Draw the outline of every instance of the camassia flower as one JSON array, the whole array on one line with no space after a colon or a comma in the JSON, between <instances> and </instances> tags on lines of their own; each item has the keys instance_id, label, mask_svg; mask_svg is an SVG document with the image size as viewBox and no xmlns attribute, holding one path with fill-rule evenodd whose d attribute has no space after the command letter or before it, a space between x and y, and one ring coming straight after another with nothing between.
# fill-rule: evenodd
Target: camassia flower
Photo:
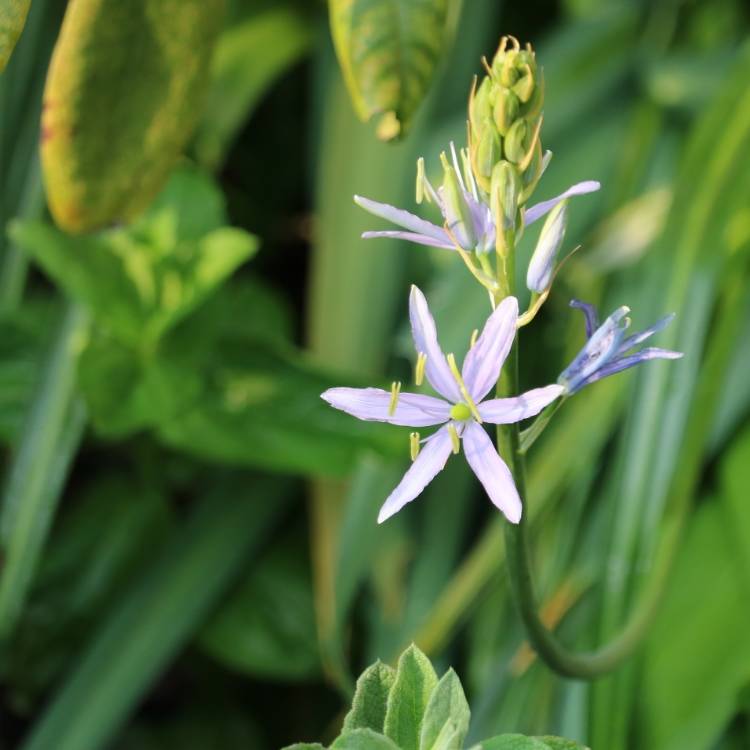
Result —
<instances>
[{"instance_id":1,"label":"camassia flower","mask_svg":"<svg viewBox=\"0 0 750 750\"><path fill-rule=\"evenodd\" d=\"M667 315L641 332L625 337L625 333L630 324L630 320L626 315L631 311L624 305L616 310L600 325L596 308L592 305L573 299L570 305L583 311L585 318L587 341L583 348L573 361L558 378L558 383L564 387L566 394L572 394L591 383L651 359L677 359L682 357L683 353L655 347L648 347L633 353L629 353L637 346L668 325L674 317L674 314Z\"/></svg>"},{"instance_id":2,"label":"camassia flower","mask_svg":"<svg viewBox=\"0 0 750 750\"><path fill-rule=\"evenodd\" d=\"M356 203L371 214L389 221L402 229L398 230L368 231L363 233L362 238L395 238L433 247L456 250L456 242L464 251L481 253L495 251L496 227L489 205L481 196L464 152L462 156L464 164L463 175L459 165L455 149L451 144L452 162L443 153L444 181L436 190L424 174L423 159L418 162L417 200L420 204L423 196L436 204L444 220L444 226L439 226L405 210L359 196L353 197ZM575 184L558 196L530 207L524 211L524 225L528 226L547 214L561 202L570 197L595 192L601 187L599 182L590 180Z\"/></svg>"},{"instance_id":3,"label":"camassia flower","mask_svg":"<svg viewBox=\"0 0 750 750\"><path fill-rule=\"evenodd\" d=\"M446 356L439 346L435 323L422 292L413 285L410 297L410 317L413 339L417 355L417 384L421 383L422 373L442 398L422 394L402 393L395 383L391 392L376 388L332 388L322 394L322 398L334 407L361 419L415 427L442 426L424 441L420 452L419 433L412 433L412 465L382 506L378 518L380 524L416 498L444 467L451 453L458 453L462 442L468 463L484 487L490 499L512 523L518 523L522 513L522 506L511 472L499 455L482 424L510 424L534 416L563 393L563 387L555 384L531 390L517 397L485 399L496 383L515 336L518 305L515 297L506 297L489 317L481 333L469 351L459 372L453 354Z\"/></svg>"}]
</instances>

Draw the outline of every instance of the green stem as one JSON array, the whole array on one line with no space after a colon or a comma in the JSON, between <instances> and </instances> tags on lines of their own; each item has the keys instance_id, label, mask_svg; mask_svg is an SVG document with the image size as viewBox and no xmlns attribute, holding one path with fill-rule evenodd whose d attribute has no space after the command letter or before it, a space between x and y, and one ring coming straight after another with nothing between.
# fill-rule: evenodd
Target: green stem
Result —
<instances>
[{"instance_id":1,"label":"green stem","mask_svg":"<svg viewBox=\"0 0 750 750\"><path fill-rule=\"evenodd\" d=\"M80 351L89 326L89 315L77 305L70 304L63 318L34 395L7 480L0 507L0 547L3 557L3 567L0 582L0 640L8 637L20 612L59 499L64 481L83 432L85 411L75 392L76 368Z\"/></svg>"}]
</instances>

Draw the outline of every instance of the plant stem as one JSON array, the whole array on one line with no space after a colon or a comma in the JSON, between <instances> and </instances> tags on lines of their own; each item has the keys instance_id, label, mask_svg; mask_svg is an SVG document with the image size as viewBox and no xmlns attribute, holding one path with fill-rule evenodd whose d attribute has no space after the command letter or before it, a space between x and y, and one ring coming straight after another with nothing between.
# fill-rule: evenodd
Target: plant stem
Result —
<instances>
[{"instance_id":1,"label":"plant stem","mask_svg":"<svg viewBox=\"0 0 750 750\"><path fill-rule=\"evenodd\" d=\"M2 576L0 580L0 640L8 637L20 612L42 548L51 524L64 481L82 435L85 422L85 409L75 394L76 370L79 354L89 326L89 315L81 308L71 302L63 318L34 395L6 483L0 507L0 546L3 558Z\"/></svg>"}]
</instances>

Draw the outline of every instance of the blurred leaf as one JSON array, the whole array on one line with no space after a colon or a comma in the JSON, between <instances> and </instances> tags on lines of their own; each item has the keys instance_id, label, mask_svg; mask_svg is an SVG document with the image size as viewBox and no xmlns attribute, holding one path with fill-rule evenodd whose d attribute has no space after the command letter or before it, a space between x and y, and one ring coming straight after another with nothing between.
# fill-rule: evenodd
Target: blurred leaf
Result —
<instances>
[{"instance_id":1,"label":"blurred leaf","mask_svg":"<svg viewBox=\"0 0 750 750\"><path fill-rule=\"evenodd\" d=\"M298 680L309 677L315 673L319 663L311 587L305 559L306 548L295 539L290 541L277 540L268 554L256 563L247 579L210 620L200 637L200 645L214 658L235 670L272 679Z\"/></svg>"},{"instance_id":2,"label":"blurred leaf","mask_svg":"<svg viewBox=\"0 0 750 750\"><path fill-rule=\"evenodd\" d=\"M221 25L223 0L133 0L126 5L118 0L74 0L70 3L52 58L44 96L41 154L50 210L59 226L70 232L86 232L138 216L158 193L199 118L208 82L210 56Z\"/></svg>"},{"instance_id":3,"label":"blurred leaf","mask_svg":"<svg viewBox=\"0 0 750 750\"><path fill-rule=\"evenodd\" d=\"M342 731L346 732L357 729L368 728L377 732L382 732L384 728L388 695L394 683L396 676L396 671L391 667L378 660L363 672L357 681L356 688L351 708L344 720Z\"/></svg>"},{"instance_id":4,"label":"blurred leaf","mask_svg":"<svg viewBox=\"0 0 750 750\"><path fill-rule=\"evenodd\" d=\"M399 658L395 680L388 697L384 728L385 734L396 743L401 750L420 750L420 735L424 716L430 697L438 682L438 678L428 658L412 644Z\"/></svg>"},{"instance_id":5,"label":"blurred leaf","mask_svg":"<svg viewBox=\"0 0 750 750\"><path fill-rule=\"evenodd\" d=\"M735 711L739 690L750 681L750 643L747 638L747 602L750 597L750 514L747 501L747 487L750 480L750 432L746 431L735 447L722 461L722 493L699 508L693 519L678 558L670 589L653 630L644 662L643 701L644 722L643 743L654 750L701 750L715 742Z\"/></svg>"},{"instance_id":6,"label":"blurred leaf","mask_svg":"<svg viewBox=\"0 0 750 750\"><path fill-rule=\"evenodd\" d=\"M253 237L241 230L220 226L224 217L223 198L207 177L191 169L184 169L175 173L153 208L132 230L116 230L97 236L73 237L41 222L16 223L11 234L68 294L91 309L98 323L110 329L124 341L149 350L162 334L197 306L240 265L255 252L257 245Z\"/></svg>"},{"instance_id":7,"label":"blurred leaf","mask_svg":"<svg viewBox=\"0 0 750 750\"><path fill-rule=\"evenodd\" d=\"M357 729L349 732L345 732L330 746L330 750L402 750L394 742L385 736L368 729Z\"/></svg>"},{"instance_id":8,"label":"blurred leaf","mask_svg":"<svg viewBox=\"0 0 750 750\"><path fill-rule=\"evenodd\" d=\"M157 676L187 642L252 553L259 545L286 506L288 485L255 481L249 485L250 496L238 498L236 488L241 477L235 476L205 498L163 549L157 564L122 596L99 626L79 658L73 672L38 719L22 746L24 750L94 750L106 744Z\"/></svg>"},{"instance_id":9,"label":"blurred leaf","mask_svg":"<svg viewBox=\"0 0 750 750\"><path fill-rule=\"evenodd\" d=\"M471 750L588 750L584 746L572 741L550 736L538 737L529 737L518 734L506 734L482 741Z\"/></svg>"},{"instance_id":10,"label":"blurred leaf","mask_svg":"<svg viewBox=\"0 0 750 750\"><path fill-rule=\"evenodd\" d=\"M193 150L199 162L211 169L218 168L245 120L249 117L261 98L277 77L296 62L308 49L313 38L311 20L291 3L254 3L243 16L223 32L217 43L212 63L211 82L204 114L194 139Z\"/></svg>"},{"instance_id":11,"label":"blurred leaf","mask_svg":"<svg viewBox=\"0 0 750 750\"><path fill-rule=\"evenodd\" d=\"M30 0L0 0L0 74L4 70L25 24L30 5Z\"/></svg>"},{"instance_id":12,"label":"blurred leaf","mask_svg":"<svg viewBox=\"0 0 750 750\"><path fill-rule=\"evenodd\" d=\"M330 23L338 57L349 92L359 117L365 122L378 115L377 135L382 139L389 140L407 133L415 113L426 93L438 62L451 42L457 6L453 0L333 0L330 4Z\"/></svg>"},{"instance_id":13,"label":"blurred leaf","mask_svg":"<svg viewBox=\"0 0 750 750\"><path fill-rule=\"evenodd\" d=\"M431 695L425 711L420 734L419 750L461 750L469 726L470 710L460 681L453 669L449 669L440 680Z\"/></svg>"}]
</instances>

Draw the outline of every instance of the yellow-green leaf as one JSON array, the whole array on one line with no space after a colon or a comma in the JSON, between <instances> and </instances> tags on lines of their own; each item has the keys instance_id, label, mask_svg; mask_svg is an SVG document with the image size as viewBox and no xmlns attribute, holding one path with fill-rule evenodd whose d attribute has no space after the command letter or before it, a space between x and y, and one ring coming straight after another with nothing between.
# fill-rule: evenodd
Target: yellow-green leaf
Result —
<instances>
[{"instance_id":1,"label":"yellow-green leaf","mask_svg":"<svg viewBox=\"0 0 750 750\"><path fill-rule=\"evenodd\" d=\"M50 67L44 97L41 152L50 210L59 226L69 232L84 232L136 217L160 190L199 118L207 85L211 52L222 21L224 0L70 0Z\"/></svg>"},{"instance_id":2,"label":"yellow-green leaf","mask_svg":"<svg viewBox=\"0 0 750 750\"><path fill-rule=\"evenodd\" d=\"M444 54L454 27L456 3L452 0L330 0L330 20L334 42L341 67L357 113L365 121L378 116L377 134L381 139L390 140L405 133L428 88L440 56Z\"/></svg>"},{"instance_id":3,"label":"yellow-green leaf","mask_svg":"<svg viewBox=\"0 0 750 750\"><path fill-rule=\"evenodd\" d=\"M30 0L0 0L0 73L5 68L24 26L30 5Z\"/></svg>"}]
</instances>

